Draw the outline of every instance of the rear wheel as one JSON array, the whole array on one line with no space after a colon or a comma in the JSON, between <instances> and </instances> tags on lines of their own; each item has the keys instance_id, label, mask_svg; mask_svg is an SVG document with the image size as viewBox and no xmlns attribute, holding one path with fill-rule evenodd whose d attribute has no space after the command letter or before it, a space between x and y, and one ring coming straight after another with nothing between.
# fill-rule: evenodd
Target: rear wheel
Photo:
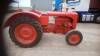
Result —
<instances>
[{"instance_id":1,"label":"rear wheel","mask_svg":"<svg viewBox=\"0 0 100 56\"><path fill-rule=\"evenodd\" d=\"M82 34L80 34L82 33L76 30L72 30L68 32L66 36L66 42L70 45L75 46L81 43L81 42L83 38Z\"/></svg>"},{"instance_id":2,"label":"rear wheel","mask_svg":"<svg viewBox=\"0 0 100 56\"><path fill-rule=\"evenodd\" d=\"M38 43L40 40L42 36L42 31L41 27L37 21L31 18L24 16L20 17L16 18L17 19L13 21L10 27L9 32L10 36L13 42L14 40L15 44L19 45L21 47L31 47L37 44L38 44Z\"/></svg>"}]
</instances>

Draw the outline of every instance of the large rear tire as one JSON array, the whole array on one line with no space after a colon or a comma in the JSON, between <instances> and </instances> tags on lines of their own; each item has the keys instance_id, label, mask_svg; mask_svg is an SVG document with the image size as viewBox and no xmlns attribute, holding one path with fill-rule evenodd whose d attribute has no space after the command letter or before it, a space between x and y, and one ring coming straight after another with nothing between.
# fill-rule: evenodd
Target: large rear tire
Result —
<instances>
[{"instance_id":1,"label":"large rear tire","mask_svg":"<svg viewBox=\"0 0 100 56\"><path fill-rule=\"evenodd\" d=\"M17 17L12 23L10 26L9 33L11 38L14 43L15 41L15 44L21 47L27 48L28 47L32 47L38 44L39 43L42 36L42 29L40 25L36 20L26 16L20 16L22 17Z\"/></svg>"}]
</instances>

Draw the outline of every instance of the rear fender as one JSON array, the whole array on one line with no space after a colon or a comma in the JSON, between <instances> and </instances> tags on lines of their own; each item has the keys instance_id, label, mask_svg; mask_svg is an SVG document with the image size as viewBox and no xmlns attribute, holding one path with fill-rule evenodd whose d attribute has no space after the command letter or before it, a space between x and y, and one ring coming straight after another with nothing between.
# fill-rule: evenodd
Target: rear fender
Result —
<instances>
[{"instance_id":1,"label":"rear fender","mask_svg":"<svg viewBox=\"0 0 100 56\"><path fill-rule=\"evenodd\" d=\"M41 15L37 14L38 13L28 12L19 12L17 13L16 13L12 15L8 18L9 19L5 21L3 25L5 27L6 27L10 26L13 21L18 17L23 16L27 16L37 20L38 22Z\"/></svg>"}]
</instances>

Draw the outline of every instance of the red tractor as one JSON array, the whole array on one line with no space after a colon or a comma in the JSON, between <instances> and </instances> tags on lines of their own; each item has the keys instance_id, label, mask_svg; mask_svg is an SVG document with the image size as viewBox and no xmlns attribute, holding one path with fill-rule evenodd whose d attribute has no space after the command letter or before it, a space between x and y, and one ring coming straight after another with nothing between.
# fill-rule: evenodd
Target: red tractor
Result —
<instances>
[{"instance_id":1,"label":"red tractor","mask_svg":"<svg viewBox=\"0 0 100 56\"><path fill-rule=\"evenodd\" d=\"M11 38L14 43L15 41L15 44L21 47L27 48L25 47L31 47L37 45L41 39L43 34L43 32L47 32L47 33L51 32L56 33L61 33L66 35L66 41L69 45L74 46L78 45L82 41L83 37L81 33L82 32L80 32L76 30L75 30L77 23L78 18L78 14L75 12L63 12L53 11L49 11L44 13L36 10L26 11L20 10L16 12L8 18L8 19L5 23L5 27L9 26L10 27L9 29L9 33Z\"/></svg>"}]
</instances>

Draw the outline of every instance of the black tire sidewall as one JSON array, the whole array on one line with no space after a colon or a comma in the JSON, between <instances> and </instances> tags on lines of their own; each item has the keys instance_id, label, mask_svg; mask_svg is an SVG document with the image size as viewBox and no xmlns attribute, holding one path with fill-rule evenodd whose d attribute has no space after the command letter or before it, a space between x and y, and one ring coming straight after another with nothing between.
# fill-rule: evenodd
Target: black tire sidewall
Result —
<instances>
[{"instance_id":1,"label":"black tire sidewall","mask_svg":"<svg viewBox=\"0 0 100 56\"><path fill-rule=\"evenodd\" d=\"M83 37L80 31L74 30L69 31L66 35L66 40L67 44L72 45L70 46L75 46L80 44L82 42L83 38ZM73 34L78 34L80 37L80 41L78 43L74 44L70 43L69 41L70 37L69 36Z\"/></svg>"},{"instance_id":2,"label":"black tire sidewall","mask_svg":"<svg viewBox=\"0 0 100 56\"><path fill-rule=\"evenodd\" d=\"M28 47L32 47L36 45L36 43L37 45L40 40L42 36L42 30L40 26L37 21L29 17L23 16L21 17L16 18L16 20L14 20L10 26L10 29L9 30L10 36L13 42L15 42L15 44L20 46L21 47L26 47L24 48ZM21 43L17 40L16 40L15 36L14 31L17 25L18 27L18 25L22 23L24 23L31 24L36 30L38 35L37 36L35 40L36 41L34 41L31 43L27 45L25 45Z\"/></svg>"}]
</instances>

